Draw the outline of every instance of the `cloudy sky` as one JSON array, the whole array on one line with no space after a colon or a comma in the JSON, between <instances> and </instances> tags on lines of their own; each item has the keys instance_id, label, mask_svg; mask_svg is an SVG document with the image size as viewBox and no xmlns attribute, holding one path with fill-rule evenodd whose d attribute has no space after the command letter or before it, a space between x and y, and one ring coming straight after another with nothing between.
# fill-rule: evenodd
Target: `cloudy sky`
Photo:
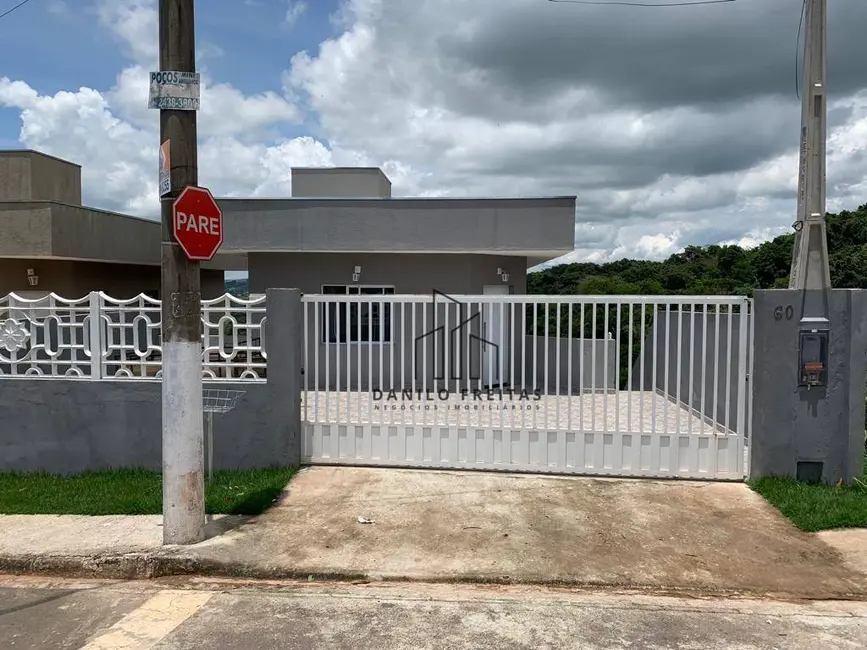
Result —
<instances>
[{"instance_id":1,"label":"cloudy sky","mask_svg":"<svg viewBox=\"0 0 867 650\"><path fill-rule=\"evenodd\" d=\"M537 0L209 0L197 2L198 61L204 84L200 115L200 181L221 196L287 196L292 166L379 164L391 177L396 195L463 196L577 195L576 250L569 259L603 261L623 257L662 258L689 244L736 242L749 245L787 231L794 218L800 103L795 94L795 52L801 0L741 0L717 5L671 8L581 6ZM0 148L33 148L82 164L85 202L93 207L157 217L158 113L147 109L147 73L157 66L156 0L32 0L0 21L0 42L6 54L0 74ZM834 0L830 3L828 209L854 208L867 201L867 38L867 1ZM18 2L0 0L0 13Z\"/></svg>"}]
</instances>

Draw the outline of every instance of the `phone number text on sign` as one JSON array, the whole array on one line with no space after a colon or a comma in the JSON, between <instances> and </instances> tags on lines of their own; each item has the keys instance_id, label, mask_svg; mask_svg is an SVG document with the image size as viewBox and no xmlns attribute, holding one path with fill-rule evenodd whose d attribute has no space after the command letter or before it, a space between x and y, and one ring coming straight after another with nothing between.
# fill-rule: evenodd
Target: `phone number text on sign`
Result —
<instances>
[{"instance_id":1,"label":"phone number text on sign","mask_svg":"<svg viewBox=\"0 0 867 650\"><path fill-rule=\"evenodd\" d=\"M163 110L187 110L196 111L200 109L200 73L191 72L159 71L150 73L149 94L149 108Z\"/></svg>"}]
</instances>

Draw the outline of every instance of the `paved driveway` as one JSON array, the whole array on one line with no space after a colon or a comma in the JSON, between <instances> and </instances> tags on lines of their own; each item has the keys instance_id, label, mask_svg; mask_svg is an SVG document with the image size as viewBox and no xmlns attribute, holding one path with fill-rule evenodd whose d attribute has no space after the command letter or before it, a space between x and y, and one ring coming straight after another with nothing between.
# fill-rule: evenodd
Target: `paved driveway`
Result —
<instances>
[{"instance_id":1,"label":"paved driveway","mask_svg":"<svg viewBox=\"0 0 867 650\"><path fill-rule=\"evenodd\" d=\"M844 565L841 555L817 536L800 532L743 484L545 477L489 473L335 467L305 469L292 481L287 498L261 518L182 553L246 568L250 574L361 574L374 577L444 580L486 580L647 587L710 591L730 590L818 597L834 597L867 592L865 576Z\"/></svg>"}]
</instances>

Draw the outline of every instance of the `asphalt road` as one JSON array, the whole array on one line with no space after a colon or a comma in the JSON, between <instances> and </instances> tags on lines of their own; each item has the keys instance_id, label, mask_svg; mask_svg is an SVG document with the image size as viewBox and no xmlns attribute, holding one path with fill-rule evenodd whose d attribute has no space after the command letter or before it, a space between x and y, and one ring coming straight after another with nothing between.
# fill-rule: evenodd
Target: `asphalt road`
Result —
<instances>
[{"instance_id":1,"label":"asphalt road","mask_svg":"<svg viewBox=\"0 0 867 650\"><path fill-rule=\"evenodd\" d=\"M0 577L0 649L161 649L217 648L222 650L309 649L459 649L495 648L499 650L572 648L586 650L607 649L799 649L832 648L839 650L867 648L867 603L838 601L789 603L747 600L714 600L571 591L542 588L388 584L334 585L165 580L156 582L86 582Z\"/></svg>"}]
</instances>

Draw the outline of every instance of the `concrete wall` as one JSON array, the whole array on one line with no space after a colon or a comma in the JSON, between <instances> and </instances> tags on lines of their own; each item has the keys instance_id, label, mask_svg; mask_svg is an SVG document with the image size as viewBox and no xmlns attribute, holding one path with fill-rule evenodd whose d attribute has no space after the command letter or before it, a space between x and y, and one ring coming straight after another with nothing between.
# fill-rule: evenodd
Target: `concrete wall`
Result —
<instances>
[{"instance_id":1,"label":"concrete wall","mask_svg":"<svg viewBox=\"0 0 867 650\"><path fill-rule=\"evenodd\" d=\"M757 291L754 299L755 337L752 435L750 477L777 476L809 478L810 469L818 469L822 482L833 483L861 476L864 448L865 411L864 405L867 376L867 291L838 289L831 291L829 309L830 330L827 386L801 389L798 385L798 335L803 293L795 290L775 290Z\"/></svg>"},{"instance_id":2,"label":"concrete wall","mask_svg":"<svg viewBox=\"0 0 867 650\"><path fill-rule=\"evenodd\" d=\"M641 347L640 355L633 365L632 390L640 389L642 375L641 368L642 356L644 361L643 386L646 391L655 389L692 408L718 424L732 431L738 431L738 408L740 337L742 322L740 314L691 313L672 310L668 316L665 311L658 312ZM744 429L749 421L749 400L744 397ZM690 382L690 350L692 354L693 374ZM656 371L654 375L653 360L654 352L656 356ZM667 358L668 382L666 391L666 360ZM681 373L678 383L678 365ZM729 348L729 331L732 335ZM748 396L748 386L743 395Z\"/></svg>"},{"instance_id":3,"label":"concrete wall","mask_svg":"<svg viewBox=\"0 0 867 650\"><path fill-rule=\"evenodd\" d=\"M227 252L354 252L481 253L555 257L573 251L574 245L575 197L543 199L222 199L218 201L224 213L225 230L223 249Z\"/></svg>"},{"instance_id":4,"label":"concrete wall","mask_svg":"<svg viewBox=\"0 0 867 650\"><path fill-rule=\"evenodd\" d=\"M365 198L391 198L391 182L379 168L292 168L292 197L311 197L315 198L328 197Z\"/></svg>"},{"instance_id":5,"label":"concrete wall","mask_svg":"<svg viewBox=\"0 0 867 650\"><path fill-rule=\"evenodd\" d=\"M31 151L31 200L55 201L75 206L80 206L82 202L81 181L81 167L76 164L56 158L37 153Z\"/></svg>"},{"instance_id":6,"label":"concrete wall","mask_svg":"<svg viewBox=\"0 0 867 650\"><path fill-rule=\"evenodd\" d=\"M160 264L161 224L156 221L77 206L45 201L0 201L0 257L48 257L152 266L156 267ZM229 269L244 268L243 259L236 255L218 255L213 260L202 264L205 269Z\"/></svg>"},{"instance_id":7,"label":"concrete wall","mask_svg":"<svg viewBox=\"0 0 867 650\"><path fill-rule=\"evenodd\" d=\"M3 235L0 239L0 257L13 256L23 256L32 257L52 255L51 225L51 207L47 204L21 203L0 203L0 231Z\"/></svg>"},{"instance_id":8,"label":"concrete wall","mask_svg":"<svg viewBox=\"0 0 867 650\"><path fill-rule=\"evenodd\" d=\"M526 258L516 256L457 254L320 253L251 253L248 258L249 284L251 293L263 293L267 287L282 286L296 286L305 293L321 293L323 285L374 285L393 286L397 294L417 294L429 296L434 289L451 294L481 294L485 285L503 285L496 269L502 268L509 272L513 294L526 294ZM362 266L362 274L358 284L352 281L353 270L356 265Z\"/></svg>"},{"instance_id":9,"label":"concrete wall","mask_svg":"<svg viewBox=\"0 0 867 650\"><path fill-rule=\"evenodd\" d=\"M0 201L54 201L76 205L81 205L81 167L73 163L32 151L0 151Z\"/></svg>"},{"instance_id":10,"label":"concrete wall","mask_svg":"<svg viewBox=\"0 0 867 650\"><path fill-rule=\"evenodd\" d=\"M13 379L0 377L0 410L3 414L3 424L0 428L0 471L46 471L66 474L98 469L133 467L161 469L161 385L158 381L116 380ZM300 460L300 338L297 334L301 326L300 295L296 290L273 290L268 292L268 331L279 331L280 335L269 337L270 362L267 383L209 383L205 387L246 391L235 410L227 414L214 416L215 430L214 458L215 468L239 469L297 464Z\"/></svg>"},{"instance_id":11,"label":"concrete wall","mask_svg":"<svg viewBox=\"0 0 867 650\"><path fill-rule=\"evenodd\" d=\"M544 337L536 337L536 357L533 356L533 337L526 337L526 378L535 378L534 388L542 389L543 393L554 394L575 394L596 390L617 390L619 374L617 366L617 352L615 339L606 340L572 339L571 362L571 373L569 361L569 338L559 338L559 351L557 337L548 336L546 356L546 345ZM518 349L514 352L519 356L522 350ZM557 363L559 357L559 369Z\"/></svg>"},{"instance_id":12,"label":"concrete wall","mask_svg":"<svg viewBox=\"0 0 867 650\"><path fill-rule=\"evenodd\" d=\"M121 299L133 297L144 292L158 296L160 287L160 268L156 266L71 261L67 260L0 258L0 298L14 292L30 298L33 293L53 292L65 298L78 299L93 291L103 291L112 297ZM217 298L225 293L224 272L219 270L203 269L201 275L203 298ZM40 279L37 287L30 286L27 276L27 269L33 269Z\"/></svg>"}]
</instances>

